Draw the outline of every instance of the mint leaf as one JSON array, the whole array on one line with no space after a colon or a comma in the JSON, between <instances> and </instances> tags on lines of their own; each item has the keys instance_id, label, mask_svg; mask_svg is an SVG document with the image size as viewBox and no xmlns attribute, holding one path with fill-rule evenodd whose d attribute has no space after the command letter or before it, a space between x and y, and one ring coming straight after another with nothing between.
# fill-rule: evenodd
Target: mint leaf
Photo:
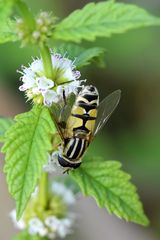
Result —
<instances>
[{"instance_id":1,"label":"mint leaf","mask_svg":"<svg viewBox=\"0 0 160 240\"><path fill-rule=\"evenodd\" d=\"M83 40L94 41L96 37L109 37L115 33L123 33L128 30L146 26L153 26L160 25L160 18L153 16L143 9L137 6L131 4L127 4L110 1L105 2L93 3L87 4L83 9L77 10L72 13L58 24L57 25L55 30L53 34L53 38L59 39L67 41L80 42Z\"/></svg>"},{"instance_id":2,"label":"mint leaf","mask_svg":"<svg viewBox=\"0 0 160 240\"><path fill-rule=\"evenodd\" d=\"M0 0L0 19L3 20L7 18L11 15L13 6L14 4L14 0Z\"/></svg>"},{"instance_id":3,"label":"mint leaf","mask_svg":"<svg viewBox=\"0 0 160 240\"><path fill-rule=\"evenodd\" d=\"M94 47L87 49L84 48L74 44L61 44L61 45L54 48L55 52L58 52L62 54L62 55L67 54L72 61L73 59L75 67L78 69L90 64L91 62L95 62L97 65L101 67L104 66L104 54L105 50L102 48L98 47Z\"/></svg>"},{"instance_id":4,"label":"mint leaf","mask_svg":"<svg viewBox=\"0 0 160 240\"><path fill-rule=\"evenodd\" d=\"M14 1L12 0L0 0L0 33L0 43L4 43L9 41L13 41L17 40L17 37L15 33L15 26L14 22L10 19L10 15L11 15L14 4Z\"/></svg>"},{"instance_id":5,"label":"mint leaf","mask_svg":"<svg viewBox=\"0 0 160 240\"><path fill-rule=\"evenodd\" d=\"M13 42L18 40L18 38L14 30L15 28L15 23L12 21L8 19L9 20L6 20L5 26L4 23L2 27L0 27L0 44L2 44L8 42Z\"/></svg>"},{"instance_id":6,"label":"mint leaf","mask_svg":"<svg viewBox=\"0 0 160 240\"><path fill-rule=\"evenodd\" d=\"M124 172L120 169L121 165L118 161L103 161L99 159L94 158L89 160L84 160L80 168L76 170L70 171L70 174L79 185L84 195L94 197L99 207L105 207L109 213L113 213L119 217L129 221L148 226L149 222L143 211L142 205L139 199L138 195L136 191L136 187L130 182L130 176Z\"/></svg>"},{"instance_id":7,"label":"mint leaf","mask_svg":"<svg viewBox=\"0 0 160 240\"><path fill-rule=\"evenodd\" d=\"M88 65L93 61L94 61L100 66L104 66L103 56L104 54L104 49L97 47L93 47L95 48L90 48L86 50L81 52L81 53L76 59L74 63L77 67L78 68L80 68L84 66Z\"/></svg>"},{"instance_id":8,"label":"mint leaf","mask_svg":"<svg viewBox=\"0 0 160 240\"><path fill-rule=\"evenodd\" d=\"M0 142L3 142L5 138L4 137L5 133L9 128L9 127L13 125L14 121L13 120L9 118L5 118L1 117L0 120Z\"/></svg>"},{"instance_id":9,"label":"mint leaf","mask_svg":"<svg viewBox=\"0 0 160 240\"><path fill-rule=\"evenodd\" d=\"M16 201L17 218L20 218L26 206L31 194L34 190L42 171L42 167L47 161L47 152L52 149L51 140L52 134L56 131L48 109L42 106L34 106L32 110L29 112L21 114L15 117L15 124L7 131L5 136L6 140L4 145L1 151L6 154L4 171L5 171L10 194L11 194Z\"/></svg>"}]
</instances>

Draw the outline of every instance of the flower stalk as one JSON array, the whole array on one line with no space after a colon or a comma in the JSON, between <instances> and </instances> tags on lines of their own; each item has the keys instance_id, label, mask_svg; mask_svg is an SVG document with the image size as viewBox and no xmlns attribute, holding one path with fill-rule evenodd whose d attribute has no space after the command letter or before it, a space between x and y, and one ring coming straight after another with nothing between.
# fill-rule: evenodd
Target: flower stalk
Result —
<instances>
[{"instance_id":1,"label":"flower stalk","mask_svg":"<svg viewBox=\"0 0 160 240\"><path fill-rule=\"evenodd\" d=\"M21 0L16 0L16 3L19 10L27 27L28 27L31 33L33 33L35 31L36 27L36 22L32 14L26 4ZM52 70L52 66L51 55L48 47L46 43L40 42L39 45L40 51L42 58L44 68L45 72L47 78L52 79L53 75Z\"/></svg>"},{"instance_id":2,"label":"flower stalk","mask_svg":"<svg viewBox=\"0 0 160 240\"><path fill-rule=\"evenodd\" d=\"M52 63L50 51L47 45L43 44L40 46L40 51L43 63L44 71L45 69L45 74L47 78L51 79L53 78Z\"/></svg>"},{"instance_id":3,"label":"flower stalk","mask_svg":"<svg viewBox=\"0 0 160 240\"><path fill-rule=\"evenodd\" d=\"M48 191L49 193L48 188L48 173L44 172L43 171L41 178L40 177L39 188L39 194L38 192L39 196L38 198L39 200L39 204L42 210L45 210L47 208L48 202Z\"/></svg>"}]
</instances>

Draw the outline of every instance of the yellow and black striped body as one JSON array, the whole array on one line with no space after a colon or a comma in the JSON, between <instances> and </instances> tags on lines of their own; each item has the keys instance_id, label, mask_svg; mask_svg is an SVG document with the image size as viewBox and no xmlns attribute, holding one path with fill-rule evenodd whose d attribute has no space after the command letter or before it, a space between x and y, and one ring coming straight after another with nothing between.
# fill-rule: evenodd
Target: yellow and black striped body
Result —
<instances>
[{"instance_id":1,"label":"yellow and black striped body","mask_svg":"<svg viewBox=\"0 0 160 240\"><path fill-rule=\"evenodd\" d=\"M76 168L80 166L81 162L81 157L82 157L90 142L93 135L94 128L97 115L97 108L99 104L99 97L97 89L93 86L85 86L81 91L77 97L75 102L72 108L71 113L66 123L66 127L64 131L64 143L62 149L62 153L59 153L58 159L61 166L71 168Z\"/></svg>"}]
</instances>

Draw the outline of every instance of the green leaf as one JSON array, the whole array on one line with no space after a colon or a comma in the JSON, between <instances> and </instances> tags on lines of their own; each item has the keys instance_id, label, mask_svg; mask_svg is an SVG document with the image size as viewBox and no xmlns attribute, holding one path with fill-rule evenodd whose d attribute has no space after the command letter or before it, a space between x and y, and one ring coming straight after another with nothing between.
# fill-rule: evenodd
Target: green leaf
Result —
<instances>
[{"instance_id":1,"label":"green leaf","mask_svg":"<svg viewBox=\"0 0 160 240\"><path fill-rule=\"evenodd\" d=\"M30 197L36 186L37 182L41 175L42 170L42 166L47 162L48 155L48 151L52 150L51 140L52 134L56 131L48 109L42 106L34 106L32 110L29 112L21 114L15 117L15 124L7 131L5 136L6 140L2 150L6 154L5 161L5 165L4 170L6 174L9 191L10 193L16 201L17 218L20 218L25 208Z\"/></svg>"},{"instance_id":2,"label":"green leaf","mask_svg":"<svg viewBox=\"0 0 160 240\"><path fill-rule=\"evenodd\" d=\"M119 217L129 221L148 226L149 222L143 211L143 208L138 196L135 186L130 182L130 176L124 172L120 169L121 165L118 161L103 161L99 159L94 158L89 160L84 160L80 168L76 170L70 171L70 174L79 185L84 195L94 197L99 207L105 207L109 213L113 213Z\"/></svg>"},{"instance_id":3,"label":"green leaf","mask_svg":"<svg viewBox=\"0 0 160 240\"><path fill-rule=\"evenodd\" d=\"M101 67L104 66L104 58L103 60L105 50L102 48L98 47L94 47L87 49L78 46L74 44L61 44L61 45L54 48L55 52L61 53L62 55L67 54L72 61L73 59L75 67L78 69L90 64L91 62L95 62L97 65Z\"/></svg>"},{"instance_id":4,"label":"green leaf","mask_svg":"<svg viewBox=\"0 0 160 240\"><path fill-rule=\"evenodd\" d=\"M8 42L14 42L18 40L18 36L16 34L14 30L15 28L15 23L12 21L8 19L7 21L6 19L6 24L1 27L0 28L0 44L2 44Z\"/></svg>"},{"instance_id":5,"label":"green leaf","mask_svg":"<svg viewBox=\"0 0 160 240\"><path fill-rule=\"evenodd\" d=\"M0 0L0 19L3 20L9 17L11 14L14 3L14 0Z\"/></svg>"},{"instance_id":6,"label":"green leaf","mask_svg":"<svg viewBox=\"0 0 160 240\"><path fill-rule=\"evenodd\" d=\"M4 142L5 138L4 137L5 133L9 128L9 127L13 125L14 121L13 120L9 118L5 118L1 117L0 120L0 142Z\"/></svg>"},{"instance_id":7,"label":"green leaf","mask_svg":"<svg viewBox=\"0 0 160 240\"><path fill-rule=\"evenodd\" d=\"M16 41L18 39L16 34L15 33L15 26L14 22L10 19L10 15L11 15L14 4L14 1L12 0L0 0L0 33L0 43L4 43L10 41Z\"/></svg>"},{"instance_id":8,"label":"green leaf","mask_svg":"<svg viewBox=\"0 0 160 240\"><path fill-rule=\"evenodd\" d=\"M104 49L97 47L93 47L95 48L90 48L86 50L81 52L81 53L76 59L74 63L77 67L78 68L80 68L84 66L88 65L93 61L94 61L100 66L104 66L104 63L102 59L103 58L104 50Z\"/></svg>"},{"instance_id":9,"label":"green leaf","mask_svg":"<svg viewBox=\"0 0 160 240\"><path fill-rule=\"evenodd\" d=\"M87 4L83 9L77 10L72 13L58 24L57 25L55 30L53 34L53 38L59 39L67 41L79 42L82 40L94 41L96 37L109 37L115 33L123 33L128 30L146 26L153 26L160 25L160 18L153 16L143 9L137 6L131 4L127 4L110 1L105 2L93 3Z\"/></svg>"}]
</instances>

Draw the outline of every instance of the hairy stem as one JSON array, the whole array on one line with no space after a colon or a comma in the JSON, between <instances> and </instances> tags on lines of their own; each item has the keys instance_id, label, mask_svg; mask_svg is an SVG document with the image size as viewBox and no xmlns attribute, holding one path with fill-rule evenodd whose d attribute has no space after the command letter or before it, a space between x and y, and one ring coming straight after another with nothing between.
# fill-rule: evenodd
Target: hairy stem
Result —
<instances>
[{"instance_id":1,"label":"hairy stem","mask_svg":"<svg viewBox=\"0 0 160 240\"><path fill-rule=\"evenodd\" d=\"M43 172L39 183L39 202L42 209L46 209L48 202L48 173Z\"/></svg>"},{"instance_id":2,"label":"hairy stem","mask_svg":"<svg viewBox=\"0 0 160 240\"><path fill-rule=\"evenodd\" d=\"M51 79L53 78L52 65L51 55L49 50L48 46L43 44L44 45L40 46L40 50L42 58L44 68L46 76L46 77Z\"/></svg>"},{"instance_id":3,"label":"hairy stem","mask_svg":"<svg viewBox=\"0 0 160 240\"><path fill-rule=\"evenodd\" d=\"M25 21L27 26L28 26L32 33L33 30L34 32L36 22L31 12L28 7L23 1L24 0L16 0L16 4L22 16L24 21ZM52 65L51 56L49 49L47 45L48 44L42 44L38 47L40 47L40 51L41 53L43 64L46 76L48 78L52 79L53 77Z\"/></svg>"}]
</instances>

